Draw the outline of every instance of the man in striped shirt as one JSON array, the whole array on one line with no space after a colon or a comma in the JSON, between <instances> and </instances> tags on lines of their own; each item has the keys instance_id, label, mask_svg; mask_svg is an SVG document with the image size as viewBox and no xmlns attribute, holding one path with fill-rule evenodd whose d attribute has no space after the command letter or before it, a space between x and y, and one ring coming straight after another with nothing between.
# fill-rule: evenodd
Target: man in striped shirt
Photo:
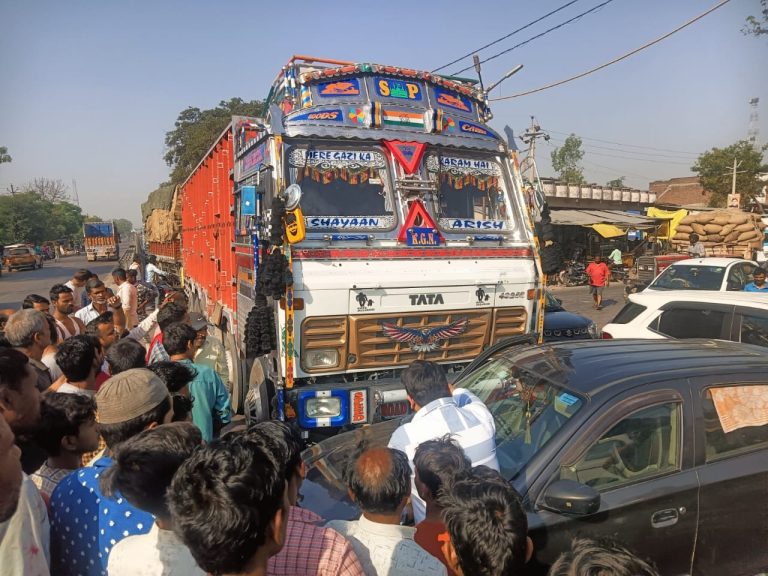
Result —
<instances>
[{"instance_id":1,"label":"man in striped shirt","mask_svg":"<svg viewBox=\"0 0 768 576\"><path fill-rule=\"evenodd\" d=\"M406 391L411 408L416 412L411 421L403 424L394 432L389 442L389 447L401 450L406 453L411 463L412 492L411 497L415 522L420 522L425 519L425 503L419 496L415 486L413 472L413 459L416 449L422 442L439 438L449 434L461 447L473 466L485 465L498 470L495 439L495 425L493 417L482 401L468 390L459 388L453 389L449 384L443 368L435 362L416 360L400 376Z\"/></svg>"}]
</instances>

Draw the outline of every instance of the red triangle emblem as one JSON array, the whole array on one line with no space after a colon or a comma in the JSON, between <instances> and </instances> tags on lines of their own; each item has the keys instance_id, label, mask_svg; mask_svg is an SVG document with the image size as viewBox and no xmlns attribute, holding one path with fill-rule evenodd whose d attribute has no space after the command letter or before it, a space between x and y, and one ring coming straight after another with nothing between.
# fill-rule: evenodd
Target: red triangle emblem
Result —
<instances>
[{"instance_id":1,"label":"red triangle emblem","mask_svg":"<svg viewBox=\"0 0 768 576\"><path fill-rule=\"evenodd\" d=\"M414 173L417 168L426 147L426 143L412 142L407 142L396 140L386 140L382 142L398 161L408 175Z\"/></svg>"},{"instance_id":2,"label":"red triangle emblem","mask_svg":"<svg viewBox=\"0 0 768 576\"><path fill-rule=\"evenodd\" d=\"M433 220L420 200L414 200L410 202L409 211L402 226L398 235L398 241L402 243L406 243L408 236L408 231L415 228L426 229L433 229L442 243L444 240Z\"/></svg>"}]
</instances>

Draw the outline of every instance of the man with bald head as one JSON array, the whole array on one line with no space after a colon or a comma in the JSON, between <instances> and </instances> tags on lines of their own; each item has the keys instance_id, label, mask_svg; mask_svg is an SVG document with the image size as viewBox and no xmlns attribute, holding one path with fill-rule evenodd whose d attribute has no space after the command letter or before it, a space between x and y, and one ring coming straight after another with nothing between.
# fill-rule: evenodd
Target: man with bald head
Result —
<instances>
[{"instance_id":1,"label":"man with bald head","mask_svg":"<svg viewBox=\"0 0 768 576\"><path fill-rule=\"evenodd\" d=\"M415 574L434 576L446 575L446 569L443 564L414 541L415 528L400 525L402 513L409 500L411 488L409 459L404 452L390 448L378 447L363 451L354 458L347 470L346 479L350 496L363 512L358 521L330 521L328 525L349 539L367 574L382 576L405 576Z\"/></svg>"}]
</instances>

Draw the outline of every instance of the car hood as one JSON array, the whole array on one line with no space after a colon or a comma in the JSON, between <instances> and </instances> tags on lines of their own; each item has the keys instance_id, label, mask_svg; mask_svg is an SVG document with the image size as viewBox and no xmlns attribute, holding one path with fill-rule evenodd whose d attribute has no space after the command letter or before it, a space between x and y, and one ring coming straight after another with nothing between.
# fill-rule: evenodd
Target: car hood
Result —
<instances>
[{"instance_id":1,"label":"car hood","mask_svg":"<svg viewBox=\"0 0 768 576\"><path fill-rule=\"evenodd\" d=\"M590 319L581 315L563 310L546 312L544 318L544 338L546 342L560 340L591 338L587 328L594 322Z\"/></svg>"},{"instance_id":2,"label":"car hood","mask_svg":"<svg viewBox=\"0 0 768 576\"><path fill-rule=\"evenodd\" d=\"M370 447L387 445L392 434L398 426L411 417L378 423L328 438L308 448L301 454L306 467L306 475L300 491L300 502L302 507L311 510L327 520L336 519L356 519L359 515L359 511L349 498L344 480L344 471L348 462L358 448L363 443Z\"/></svg>"}]
</instances>

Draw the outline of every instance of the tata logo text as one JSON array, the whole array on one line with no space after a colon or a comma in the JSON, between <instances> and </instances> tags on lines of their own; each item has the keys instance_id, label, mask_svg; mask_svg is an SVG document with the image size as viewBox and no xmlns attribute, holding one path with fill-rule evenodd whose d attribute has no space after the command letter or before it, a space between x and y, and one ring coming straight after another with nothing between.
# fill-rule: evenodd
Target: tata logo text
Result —
<instances>
[{"instance_id":1,"label":"tata logo text","mask_svg":"<svg viewBox=\"0 0 768 576\"><path fill-rule=\"evenodd\" d=\"M410 294L409 297L411 306L426 305L431 305L444 304L444 300L442 294L438 293L430 293L426 294Z\"/></svg>"}]
</instances>

